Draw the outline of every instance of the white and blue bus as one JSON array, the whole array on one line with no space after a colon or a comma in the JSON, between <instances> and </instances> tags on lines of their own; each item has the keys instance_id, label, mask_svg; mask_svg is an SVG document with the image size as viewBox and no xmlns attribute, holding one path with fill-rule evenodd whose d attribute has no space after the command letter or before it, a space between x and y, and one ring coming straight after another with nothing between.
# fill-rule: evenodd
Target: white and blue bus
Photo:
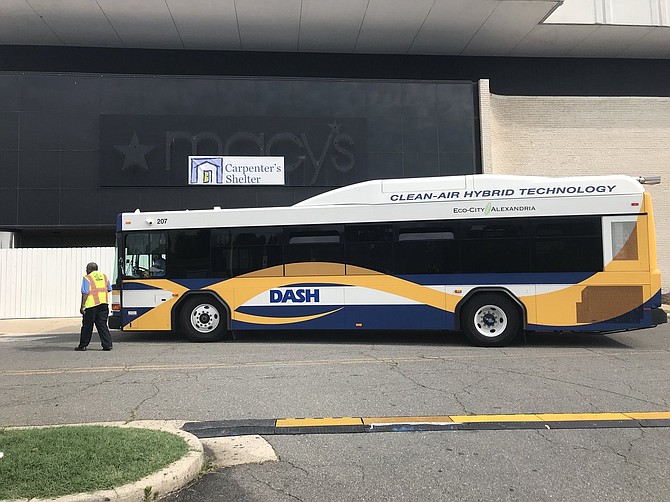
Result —
<instances>
[{"instance_id":1,"label":"white and blue bus","mask_svg":"<svg viewBox=\"0 0 670 502\"><path fill-rule=\"evenodd\" d=\"M367 181L339 188L288 207L122 213L117 222L118 269L111 325L125 331L182 330L194 341L218 341L235 330L303 329L316 330L462 330L475 345L504 346L522 331L574 331L607 332L648 328L668 321L661 308L661 279L657 264L652 203L641 178L618 176L555 178L485 175Z\"/></svg>"}]
</instances>

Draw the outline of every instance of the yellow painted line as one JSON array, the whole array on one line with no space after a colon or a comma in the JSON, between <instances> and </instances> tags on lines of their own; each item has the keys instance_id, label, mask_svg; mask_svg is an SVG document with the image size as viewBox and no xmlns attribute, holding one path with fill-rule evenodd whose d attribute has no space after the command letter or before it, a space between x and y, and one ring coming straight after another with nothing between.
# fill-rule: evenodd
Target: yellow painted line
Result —
<instances>
[{"instance_id":1,"label":"yellow painted line","mask_svg":"<svg viewBox=\"0 0 670 502\"><path fill-rule=\"evenodd\" d=\"M396 417L363 417L362 421L364 425L372 425L405 424L410 424L451 423L452 421L451 417L447 416L398 416Z\"/></svg>"},{"instance_id":2,"label":"yellow painted line","mask_svg":"<svg viewBox=\"0 0 670 502\"><path fill-rule=\"evenodd\" d=\"M670 412L633 412L631 413L625 413L625 415L635 420L655 420L670 419Z\"/></svg>"},{"instance_id":3,"label":"yellow painted line","mask_svg":"<svg viewBox=\"0 0 670 502\"><path fill-rule=\"evenodd\" d=\"M404 358L347 359L335 360L330 359L318 360L263 361L254 362L232 363L212 363L149 365L110 366L62 368L54 368L11 370L0 370L0 376L33 376L72 373L89 373L155 371L192 370L219 370L272 367L291 367L333 365L382 364L405 362L411 363L418 362L428 362L433 359L438 360L440 358L420 357L408 357Z\"/></svg>"},{"instance_id":4,"label":"yellow painted line","mask_svg":"<svg viewBox=\"0 0 670 502\"><path fill-rule=\"evenodd\" d=\"M670 419L670 412L633 412L629 413L609 412L602 413L564 413L542 414L525 414L471 415L429 416L376 417L364 417L362 422L366 425L446 423L452 422L457 423L490 423L513 422L556 422L579 421L607 421L630 420L651 420Z\"/></svg>"},{"instance_id":5,"label":"yellow painted line","mask_svg":"<svg viewBox=\"0 0 670 502\"><path fill-rule=\"evenodd\" d=\"M400 358L364 358L332 360L334 359L310 360L265 361L234 363L205 363L183 364L145 365L111 366L60 368L27 369L15 370L0 370L0 376L33 376L72 373L89 373L154 371L193 370L219 370L272 367L292 367L334 365L378 364L399 363L424 363L434 361L443 361L438 357L402 357Z\"/></svg>"},{"instance_id":6,"label":"yellow painted line","mask_svg":"<svg viewBox=\"0 0 670 502\"><path fill-rule=\"evenodd\" d=\"M541 422L542 420L538 415L532 414L510 414L506 415L460 415L450 416L453 422L465 423L506 422Z\"/></svg>"},{"instance_id":7,"label":"yellow painted line","mask_svg":"<svg viewBox=\"0 0 670 502\"><path fill-rule=\"evenodd\" d=\"M572 421L603 421L626 420L631 420L633 419L623 413L564 413L562 414L538 414L537 416L543 421L557 422Z\"/></svg>"},{"instance_id":8,"label":"yellow painted line","mask_svg":"<svg viewBox=\"0 0 670 502\"><path fill-rule=\"evenodd\" d=\"M511 422L522 423L586 421L621 421L670 419L670 412L634 412L628 413L606 412L604 413L564 413L542 414L455 415L411 416L365 417L295 418L276 419L276 427L312 427L335 426L356 426L363 425L367 426L405 424L411 425L422 424L477 423L498 423Z\"/></svg>"},{"instance_id":9,"label":"yellow painted line","mask_svg":"<svg viewBox=\"0 0 670 502\"><path fill-rule=\"evenodd\" d=\"M275 427L314 427L337 426L348 426L363 425L363 420L358 417L328 417L326 418L293 418L277 419L276 422Z\"/></svg>"},{"instance_id":10,"label":"yellow painted line","mask_svg":"<svg viewBox=\"0 0 670 502\"><path fill-rule=\"evenodd\" d=\"M74 367L29 368L12 370L0 370L0 376L34 376L75 373L137 372L146 371L204 370L221 370L268 367L296 367L328 365L375 365L393 363L422 364L491 359L492 355L460 355L456 354L447 356L418 356L378 358L299 360L260 361L236 363L214 363L138 365L114 366ZM542 355L537 355L530 357L526 354L510 355L503 356L506 360L541 359L555 359L594 358L594 353L563 352L555 352ZM627 355L667 355L667 350L644 350L626 352Z\"/></svg>"}]
</instances>

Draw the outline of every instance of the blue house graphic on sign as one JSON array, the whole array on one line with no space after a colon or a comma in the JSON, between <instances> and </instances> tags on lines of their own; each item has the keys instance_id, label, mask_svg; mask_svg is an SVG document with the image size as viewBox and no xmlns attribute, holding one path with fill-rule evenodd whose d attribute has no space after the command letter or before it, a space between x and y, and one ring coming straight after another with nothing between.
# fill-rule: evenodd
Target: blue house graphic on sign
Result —
<instances>
[{"instance_id":1,"label":"blue house graphic on sign","mask_svg":"<svg viewBox=\"0 0 670 502\"><path fill-rule=\"evenodd\" d=\"M218 185L223 184L223 157L190 157L189 180L189 184L214 184Z\"/></svg>"}]
</instances>

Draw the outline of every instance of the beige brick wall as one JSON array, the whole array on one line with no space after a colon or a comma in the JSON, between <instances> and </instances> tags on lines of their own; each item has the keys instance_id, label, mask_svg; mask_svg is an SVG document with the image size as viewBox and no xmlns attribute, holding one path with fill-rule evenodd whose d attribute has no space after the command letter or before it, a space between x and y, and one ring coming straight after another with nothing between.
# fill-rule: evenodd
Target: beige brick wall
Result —
<instances>
[{"instance_id":1,"label":"beige brick wall","mask_svg":"<svg viewBox=\"0 0 670 502\"><path fill-rule=\"evenodd\" d=\"M670 292L670 97L562 97L506 96L490 94L488 81L480 81L480 106L482 130L482 163L484 173L549 176L597 175L602 174L661 175L664 181L659 185L646 187L652 196L655 209L659 266L663 274L663 292Z\"/></svg>"}]
</instances>

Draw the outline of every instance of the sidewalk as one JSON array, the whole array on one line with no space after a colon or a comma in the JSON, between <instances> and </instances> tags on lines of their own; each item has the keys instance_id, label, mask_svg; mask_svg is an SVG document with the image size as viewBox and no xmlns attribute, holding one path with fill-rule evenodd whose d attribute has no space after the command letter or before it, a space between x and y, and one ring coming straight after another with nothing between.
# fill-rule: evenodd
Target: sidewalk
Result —
<instances>
[{"instance_id":1,"label":"sidewalk","mask_svg":"<svg viewBox=\"0 0 670 502\"><path fill-rule=\"evenodd\" d=\"M0 336L5 335L19 336L22 335L48 334L73 333L79 333L81 326L82 319L79 315L78 317L60 318L19 319L0 319Z\"/></svg>"}]
</instances>

